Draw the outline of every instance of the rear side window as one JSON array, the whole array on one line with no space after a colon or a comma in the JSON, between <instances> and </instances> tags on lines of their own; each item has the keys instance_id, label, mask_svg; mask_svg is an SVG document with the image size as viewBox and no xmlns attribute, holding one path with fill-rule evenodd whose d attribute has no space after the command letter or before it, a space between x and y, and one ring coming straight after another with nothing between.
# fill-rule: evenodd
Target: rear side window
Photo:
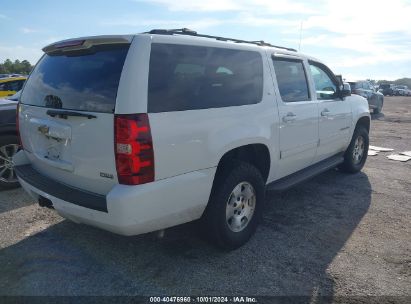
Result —
<instances>
[{"instance_id":1,"label":"rear side window","mask_svg":"<svg viewBox=\"0 0 411 304\"><path fill-rule=\"evenodd\" d=\"M275 72L280 93L281 97L284 102L291 102L306 101L310 99L307 80L304 68L302 61L298 60L278 58L273 59Z\"/></svg>"},{"instance_id":2,"label":"rear side window","mask_svg":"<svg viewBox=\"0 0 411 304\"><path fill-rule=\"evenodd\" d=\"M54 56L45 54L37 65L29 78L22 94L21 101L25 104L43 107L47 107L72 110L114 113L115 101L121 73L128 50L129 46L124 45L120 46L105 46L92 47L92 50L84 52L75 52Z\"/></svg>"},{"instance_id":3,"label":"rear side window","mask_svg":"<svg viewBox=\"0 0 411 304\"><path fill-rule=\"evenodd\" d=\"M166 44L152 44L150 63L148 91L148 111L152 113L161 112L178 111L236 106L259 103L262 99L263 87L263 74L262 57L258 52L206 47Z\"/></svg>"}]
</instances>

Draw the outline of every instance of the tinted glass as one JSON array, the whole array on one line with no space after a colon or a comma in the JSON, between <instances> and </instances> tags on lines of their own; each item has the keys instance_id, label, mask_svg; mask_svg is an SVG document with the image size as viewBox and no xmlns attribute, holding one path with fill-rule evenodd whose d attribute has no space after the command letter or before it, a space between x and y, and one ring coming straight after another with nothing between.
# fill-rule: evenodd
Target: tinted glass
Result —
<instances>
[{"instance_id":1,"label":"tinted glass","mask_svg":"<svg viewBox=\"0 0 411 304\"><path fill-rule=\"evenodd\" d=\"M356 89L360 89L361 87L361 83L357 82L349 82L351 89L352 90Z\"/></svg>"},{"instance_id":2,"label":"tinted glass","mask_svg":"<svg viewBox=\"0 0 411 304\"><path fill-rule=\"evenodd\" d=\"M307 81L305 72L302 61L300 61L281 59L274 59L273 61L278 84L282 100L286 102L290 102L305 101L310 99Z\"/></svg>"},{"instance_id":3,"label":"tinted glass","mask_svg":"<svg viewBox=\"0 0 411 304\"><path fill-rule=\"evenodd\" d=\"M22 88L25 82L25 80L19 80L18 83L16 90L16 91L20 91Z\"/></svg>"},{"instance_id":4,"label":"tinted glass","mask_svg":"<svg viewBox=\"0 0 411 304\"><path fill-rule=\"evenodd\" d=\"M233 50L229 49L192 46L165 44L152 44L150 60L148 95L148 112L162 112L224 107L254 104L262 101L263 81L263 74L262 57L258 52Z\"/></svg>"},{"instance_id":5,"label":"tinted glass","mask_svg":"<svg viewBox=\"0 0 411 304\"><path fill-rule=\"evenodd\" d=\"M24 80L15 80L17 81L12 81L8 82L6 86L7 90L12 91L17 91L21 90L22 87L24 83Z\"/></svg>"},{"instance_id":6,"label":"tinted glass","mask_svg":"<svg viewBox=\"0 0 411 304\"><path fill-rule=\"evenodd\" d=\"M57 56L45 55L39 62L29 78L21 97L22 103L36 106L95 112L113 112L120 76L128 49L128 46L99 46L88 52L78 52Z\"/></svg>"},{"instance_id":7,"label":"tinted glass","mask_svg":"<svg viewBox=\"0 0 411 304\"><path fill-rule=\"evenodd\" d=\"M310 64L310 69L314 82L317 98L319 100L333 99L335 98L335 94L337 91L337 87L336 85L326 71L325 71L321 68L317 66L313 65Z\"/></svg>"}]
</instances>

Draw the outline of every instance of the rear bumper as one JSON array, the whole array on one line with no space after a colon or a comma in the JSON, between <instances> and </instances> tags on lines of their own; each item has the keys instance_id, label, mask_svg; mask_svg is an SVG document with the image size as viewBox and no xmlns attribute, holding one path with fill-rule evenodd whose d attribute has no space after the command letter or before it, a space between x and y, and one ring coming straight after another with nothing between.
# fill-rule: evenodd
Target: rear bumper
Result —
<instances>
[{"instance_id":1,"label":"rear bumper","mask_svg":"<svg viewBox=\"0 0 411 304\"><path fill-rule=\"evenodd\" d=\"M31 165L23 165L19 166L15 166L15 171L20 180L24 180L28 184L35 188L52 196L57 197L64 201L98 211L107 212L107 204L106 197L103 195L93 193L68 186L43 175L33 169Z\"/></svg>"},{"instance_id":2,"label":"rear bumper","mask_svg":"<svg viewBox=\"0 0 411 304\"><path fill-rule=\"evenodd\" d=\"M75 222L87 224L122 235L136 235L166 228L194 220L200 218L207 204L216 168L200 170L138 186L116 185L105 197L57 183L44 176L32 169L30 165L25 165L24 173L21 165L16 171L21 185L30 195L37 199L41 196L51 200L56 211L62 216ZM102 204L100 210L96 210L96 204ZM31 172L31 177L28 177L27 172Z\"/></svg>"}]
</instances>

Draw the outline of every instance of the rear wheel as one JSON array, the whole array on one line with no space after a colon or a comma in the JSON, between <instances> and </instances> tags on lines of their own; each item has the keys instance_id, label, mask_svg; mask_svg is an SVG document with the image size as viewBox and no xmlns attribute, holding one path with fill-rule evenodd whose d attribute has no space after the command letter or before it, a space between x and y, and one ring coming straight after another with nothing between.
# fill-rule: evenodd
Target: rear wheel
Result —
<instances>
[{"instance_id":1,"label":"rear wheel","mask_svg":"<svg viewBox=\"0 0 411 304\"><path fill-rule=\"evenodd\" d=\"M0 189L10 189L14 188L19 187L19 183L16 175L14 170L12 158L17 152L19 148L19 144L18 137L14 135L5 135L0 137Z\"/></svg>"},{"instance_id":2,"label":"rear wheel","mask_svg":"<svg viewBox=\"0 0 411 304\"><path fill-rule=\"evenodd\" d=\"M340 169L346 172L351 173L356 173L360 171L363 167L366 161L368 153L369 141L369 136L368 132L366 128L362 126L357 126L355 130L350 144L344 155L344 162L340 165Z\"/></svg>"},{"instance_id":3,"label":"rear wheel","mask_svg":"<svg viewBox=\"0 0 411 304\"><path fill-rule=\"evenodd\" d=\"M200 222L203 234L210 240L218 246L225 249L235 249L245 244L254 233L261 218L265 196L265 184L262 176L258 169L247 163L238 161L234 161L228 165L221 169L224 171L216 177L209 203L201 221Z\"/></svg>"}]
</instances>

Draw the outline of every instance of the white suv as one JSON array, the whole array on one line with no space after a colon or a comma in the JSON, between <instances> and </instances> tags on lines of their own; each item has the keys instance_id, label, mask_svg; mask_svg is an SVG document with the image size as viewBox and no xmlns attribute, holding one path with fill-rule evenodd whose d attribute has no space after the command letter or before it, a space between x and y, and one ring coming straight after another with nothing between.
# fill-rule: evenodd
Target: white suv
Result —
<instances>
[{"instance_id":1,"label":"white suv","mask_svg":"<svg viewBox=\"0 0 411 304\"><path fill-rule=\"evenodd\" d=\"M201 218L204 234L221 246L232 249L243 245L254 232L264 210L265 189L281 191L316 174L337 166L348 172L360 171L367 158L370 118L367 100L351 93L323 63L290 49L263 43L204 35L184 29L180 30L158 30L131 36L100 36L67 40L49 45L25 84L18 110L18 118L22 149L14 158L15 170L22 187L44 206L54 207L59 214L75 222L88 224L123 235L134 235L163 229Z\"/></svg>"}]
</instances>

